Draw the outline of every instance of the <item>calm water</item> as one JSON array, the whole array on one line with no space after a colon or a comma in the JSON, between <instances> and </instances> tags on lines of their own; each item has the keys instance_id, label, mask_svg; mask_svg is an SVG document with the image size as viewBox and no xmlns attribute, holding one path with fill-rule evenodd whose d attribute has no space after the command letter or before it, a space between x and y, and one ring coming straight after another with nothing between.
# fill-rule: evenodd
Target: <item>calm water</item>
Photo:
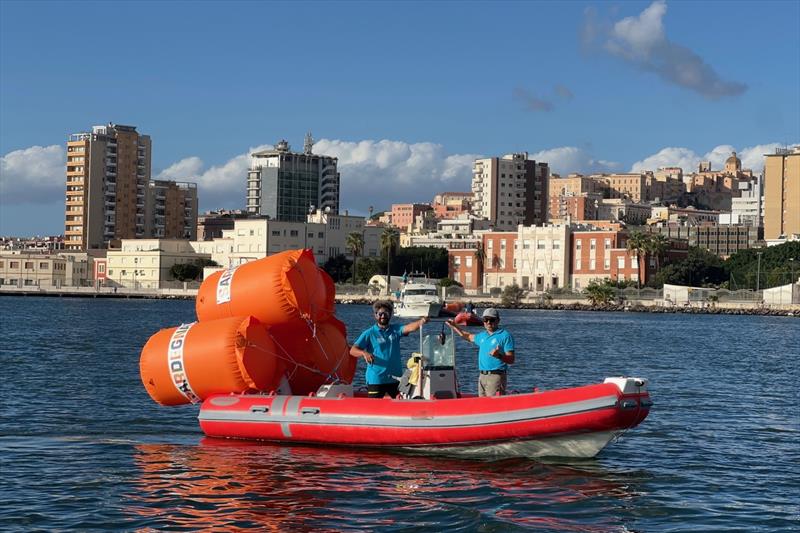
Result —
<instances>
[{"instance_id":1,"label":"calm water","mask_svg":"<svg viewBox=\"0 0 800 533\"><path fill-rule=\"evenodd\" d=\"M2 398L0 413L0 529L185 529L267 527L280 531L403 530L510 531L775 531L800 529L800 397L800 320L780 317L700 316L523 311L504 311L502 320L515 336L519 350L509 385L518 390L559 388L601 381L605 376L628 374L650 378L655 405L648 420L592 460L557 463L516 460L487 462L353 450L252 444L204 439L197 423L197 407L162 408L151 401L140 383L138 370L139 350L153 332L194 319L193 302L0 297L0 358ZM367 306L340 306L337 313L350 327L351 341L370 318ZM459 340L462 389L475 391L474 352ZM406 348L410 351L419 339L409 337Z\"/></svg>"}]
</instances>

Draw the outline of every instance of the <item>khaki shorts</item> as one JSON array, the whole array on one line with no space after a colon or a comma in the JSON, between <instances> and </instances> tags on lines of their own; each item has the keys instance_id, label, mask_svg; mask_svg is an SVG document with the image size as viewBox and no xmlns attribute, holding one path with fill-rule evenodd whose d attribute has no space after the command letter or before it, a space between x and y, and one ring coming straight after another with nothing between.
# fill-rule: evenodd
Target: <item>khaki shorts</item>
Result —
<instances>
[{"instance_id":1,"label":"khaki shorts","mask_svg":"<svg viewBox=\"0 0 800 533\"><path fill-rule=\"evenodd\" d=\"M479 396L495 396L498 391L502 395L506 395L507 379L507 373L501 374L479 374L478 391Z\"/></svg>"}]
</instances>

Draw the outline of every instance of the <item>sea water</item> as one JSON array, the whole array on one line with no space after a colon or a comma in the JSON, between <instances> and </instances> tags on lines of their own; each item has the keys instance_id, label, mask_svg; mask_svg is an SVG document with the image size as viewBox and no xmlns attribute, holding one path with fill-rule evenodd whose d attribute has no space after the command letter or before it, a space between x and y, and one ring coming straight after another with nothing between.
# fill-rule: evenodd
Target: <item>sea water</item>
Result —
<instances>
[{"instance_id":1,"label":"sea water","mask_svg":"<svg viewBox=\"0 0 800 533\"><path fill-rule=\"evenodd\" d=\"M197 406L160 407L148 397L139 379L138 363L141 347L156 330L195 320L192 301L0 297L0 398L0 529L4 530L273 528L279 531L712 531L787 531L800 529L800 412L798 408L800 321L784 317L529 311L501 310L502 323L516 338L517 355L508 379L511 390L553 389L599 382L608 376L628 375L648 378L654 406L648 419L590 460L556 461L513 460L487 461L434 456L413 456L364 449L274 445L204 438L197 423ZM457 338L457 369L462 391L476 392L476 348ZM350 341L373 320L368 306L338 306L337 315L347 324ZM419 350L419 336L404 338L404 355ZM425 333L440 333L441 324L427 324ZM364 384L362 360L355 384Z\"/></svg>"}]
</instances>

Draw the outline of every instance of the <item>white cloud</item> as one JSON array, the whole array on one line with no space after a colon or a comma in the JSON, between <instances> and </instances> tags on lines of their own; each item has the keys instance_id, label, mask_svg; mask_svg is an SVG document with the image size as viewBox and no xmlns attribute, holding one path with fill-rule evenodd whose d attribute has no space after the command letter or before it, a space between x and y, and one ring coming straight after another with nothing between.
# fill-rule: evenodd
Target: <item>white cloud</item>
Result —
<instances>
[{"instance_id":1,"label":"white cloud","mask_svg":"<svg viewBox=\"0 0 800 533\"><path fill-rule=\"evenodd\" d=\"M470 187L472 162L479 154L446 154L443 145L428 142L414 143L385 140L378 141L368 140L357 142L323 139L314 144L314 152L337 157L339 161L339 170L342 176L340 204L342 209L348 209L355 212L366 212L367 206L372 205L378 210L388 208L392 203L421 202L430 202L434 194L445 191L468 191Z\"/></svg>"},{"instance_id":2,"label":"white cloud","mask_svg":"<svg viewBox=\"0 0 800 533\"><path fill-rule=\"evenodd\" d=\"M593 40L601 41L604 50L642 70L652 72L668 82L696 92L710 99L715 99L742 94L748 87L743 83L723 80L715 70L696 53L687 47L674 43L667 38L663 20L668 8L664 0L656 0L637 16L627 17L618 21L612 25L598 20L594 10L586 10L582 32L584 43L591 46Z\"/></svg>"},{"instance_id":3,"label":"white cloud","mask_svg":"<svg viewBox=\"0 0 800 533\"><path fill-rule=\"evenodd\" d=\"M742 163L742 169L751 170L758 175L763 171L764 159L765 154L774 153L775 149L786 145L779 143L767 143L744 148L739 151L731 145L719 145L701 156L689 148L679 147L673 147L665 148L654 154L634 163L631 167L631 172L650 170L654 171L661 167L673 166L682 168L685 173L696 172L700 161L710 161L712 170L723 170L725 162L735 150Z\"/></svg>"},{"instance_id":4,"label":"white cloud","mask_svg":"<svg viewBox=\"0 0 800 533\"><path fill-rule=\"evenodd\" d=\"M63 197L65 192L65 182L66 158L64 148L59 145L45 146L34 146L20 150L12 151L0 158L0 204L14 204L25 203L40 204L51 203Z\"/></svg>"},{"instance_id":5,"label":"white cloud","mask_svg":"<svg viewBox=\"0 0 800 533\"><path fill-rule=\"evenodd\" d=\"M620 164L615 162L597 159L591 156L586 150L575 147L558 147L537 152L529 155L530 158L539 161L548 163L552 173L556 173L565 176L571 173L591 174L593 173L614 172L619 170Z\"/></svg>"}]
</instances>

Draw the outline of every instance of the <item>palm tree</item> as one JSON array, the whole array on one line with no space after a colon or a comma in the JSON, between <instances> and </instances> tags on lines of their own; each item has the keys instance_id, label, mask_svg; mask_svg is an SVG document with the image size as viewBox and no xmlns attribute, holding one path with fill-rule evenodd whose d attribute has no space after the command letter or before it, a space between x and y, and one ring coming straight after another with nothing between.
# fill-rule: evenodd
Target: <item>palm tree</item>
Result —
<instances>
[{"instance_id":1,"label":"palm tree","mask_svg":"<svg viewBox=\"0 0 800 533\"><path fill-rule=\"evenodd\" d=\"M397 246L399 242L399 233L397 229L387 226L383 231L381 235L381 249L386 251L387 255L387 294L390 294L391 268L391 256L392 252Z\"/></svg>"},{"instance_id":2,"label":"palm tree","mask_svg":"<svg viewBox=\"0 0 800 533\"><path fill-rule=\"evenodd\" d=\"M656 263L656 271L659 271L661 260L664 256L670 245L669 240L661 233L650 235L646 247L648 252L654 256Z\"/></svg>"},{"instance_id":3,"label":"palm tree","mask_svg":"<svg viewBox=\"0 0 800 533\"><path fill-rule=\"evenodd\" d=\"M477 286L482 287L483 271L484 264L486 257L486 253L482 242L478 242L477 247L474 252L474 256L477 264L478 272L478 280Z\"/></svg>"},{"instance_id":4,"label":"palm tree","mask_svg":"<svg viewBox=\"0 0 800 533\"><path fill-rule=\"evenodd\" d=\"M637 259L638 268L637 279L637 289L640 288L642 277L644 253L647 251L648 236L640 232L632 232L627 241L626 246L627 250L634 253Z\"/></svg>"},{"instance_id":5,"label":"palm tree","mask_svg":"<svg viewBox=\"0 0 800 533\"><path fill-rule=\"evenodd\" d=\"M356 269L357 258L363 253L364 245L364 236L359 232L351 232L346 239L346 247L349 249L353 256L353 273L352 284L355 285L357 268Z\"/></svg>"}]
</instances>

